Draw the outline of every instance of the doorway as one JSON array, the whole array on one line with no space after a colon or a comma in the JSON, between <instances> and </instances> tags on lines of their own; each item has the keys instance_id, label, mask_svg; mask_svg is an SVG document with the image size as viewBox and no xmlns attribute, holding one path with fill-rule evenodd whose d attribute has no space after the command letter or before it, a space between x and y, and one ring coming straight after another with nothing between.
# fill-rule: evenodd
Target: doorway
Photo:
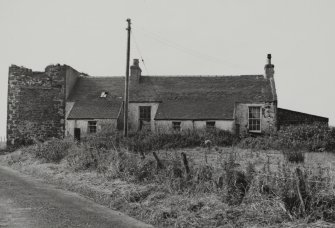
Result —
<instances>
[{"instance_id":1,"label":"doorway","mask_svg":"<svg viewBox=\"0 0 335 228\"><path fill-rule=\"evenodd\" d=\"M81 135L81 131L80 128L74 128L74 139L79 142L80 142Z\"/></svg>"}]
</instances>

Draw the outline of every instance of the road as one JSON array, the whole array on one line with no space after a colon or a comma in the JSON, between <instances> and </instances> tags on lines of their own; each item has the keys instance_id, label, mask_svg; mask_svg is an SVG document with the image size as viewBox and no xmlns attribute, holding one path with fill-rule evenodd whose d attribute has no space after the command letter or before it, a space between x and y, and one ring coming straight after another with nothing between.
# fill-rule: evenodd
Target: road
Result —
<instances>
[{"instance_id":1,"label":"road","mask_svg":"<svg viewBox=\"0 0 335 228\"><path fill-rule=\"evenodd\" d=\"M0 167L0 227L21 227L28 228L32 227L36 228L67 227L86 227L103 228L107 227L124 228L137 228L152 227L118 212L108 209L74 193L58 189L53 186L48 185L5 167Z\"/></svg>"}]
</instances>

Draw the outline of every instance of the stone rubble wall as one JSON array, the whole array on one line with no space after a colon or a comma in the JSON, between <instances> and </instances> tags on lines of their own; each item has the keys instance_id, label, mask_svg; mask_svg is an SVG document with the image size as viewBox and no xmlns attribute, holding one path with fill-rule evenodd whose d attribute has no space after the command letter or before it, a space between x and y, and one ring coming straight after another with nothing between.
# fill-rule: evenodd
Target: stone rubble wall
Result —
<instances>
[{"instance_id":1,"label":"stone rubble wall","mask_svg":"<svg viewBox=\"0 0 335 228\"><path fill-rule=\"evenodd\" d=\"M32 140L45 140L52 137L60 138L64 136L65 128L65 90L66 70L68 66L54 65L50 65L46 67L45 72L35 72L27 68L14 65L9 67L8 90L7 132L8 144L24 144Z\"/></svg>"}]
</instances>

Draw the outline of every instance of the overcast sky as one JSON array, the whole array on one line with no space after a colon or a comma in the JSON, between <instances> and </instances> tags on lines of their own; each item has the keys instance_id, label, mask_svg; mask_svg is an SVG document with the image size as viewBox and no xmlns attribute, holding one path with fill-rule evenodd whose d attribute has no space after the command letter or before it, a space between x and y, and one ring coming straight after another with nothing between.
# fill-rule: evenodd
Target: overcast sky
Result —
<instances>
[{"instance_id":1,"label":"overcast sky","mask_svg":"<svg viewBox=\"0 0 335 228\"><path fill-rule=\"evenodd\" d=\"M79 71L96 76L119 76L125 74L126 54L126 19L131 17L133 32L131 47L131 58L144 58L145 67L141 61L142 75L224 75L263 74L267 54L272 53L277 88L279 107L329 117L331 125L335 125L335 75L333 70L335 47L335 1L331 0L276 0L231 1L219 0L132 0L28 0L0 0L0 127L0 136L4 136L6 127L7 88L8 68L11 64L21 65L40 72L48 65L57 63L70 65Z\"/></svg>"}]
</instances>

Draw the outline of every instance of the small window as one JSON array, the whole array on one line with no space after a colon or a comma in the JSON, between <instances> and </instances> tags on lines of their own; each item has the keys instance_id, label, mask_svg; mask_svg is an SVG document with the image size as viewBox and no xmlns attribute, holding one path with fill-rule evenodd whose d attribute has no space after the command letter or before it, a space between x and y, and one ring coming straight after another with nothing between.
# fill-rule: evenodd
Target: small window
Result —
<instances>
[{"instance_id":1,"label":"small window","mask_svg":"<svg viewBox=\"0 0 335 228\"><path fill-rule=\"evenodd\" d=\"M97 122L95 121L88 121L88 132L91 133L96 133L97 131Z\"/></svg>"},{"instance_id":2,"label":"small window","mask_svg":"<svg viewBox=\"0 0 335 228\"><path fill-rule=\"evenodd\" d=\"M103 91L100 96L100 98L106 98L108 94L108 92L107 91Z\"/></svg>"},{"instance_id":3,"label":"small window","mask_svg":"<svg viewBox=\"0 0 335 228\"><path fill-rule=\"evenodd\" d=\"M261 111L260 107L249 107L249 116L248 114L249 120L249 131L252 132L261 132L260 120L261 116Z\"/></svg>"},{"instance_id":4,"label":"small window","mask_svg":"<svg viewBox=\"0 0 335 228\"><path fill-rule=\"evenodd\" d=\"M172 122L172 124L173 130L178 131L182 130L181 129L181 122Z\"/></svg>"},{"instance_id":5,"label":"small window","mask_svg":"<svg viewBox=\"0 0 335 228\"><path fill-rule=\"evenodd\" d=\"M206 124L206 129L214 129L215 127L215 121L207 121Z\"/></svg>"}]
</instances>

